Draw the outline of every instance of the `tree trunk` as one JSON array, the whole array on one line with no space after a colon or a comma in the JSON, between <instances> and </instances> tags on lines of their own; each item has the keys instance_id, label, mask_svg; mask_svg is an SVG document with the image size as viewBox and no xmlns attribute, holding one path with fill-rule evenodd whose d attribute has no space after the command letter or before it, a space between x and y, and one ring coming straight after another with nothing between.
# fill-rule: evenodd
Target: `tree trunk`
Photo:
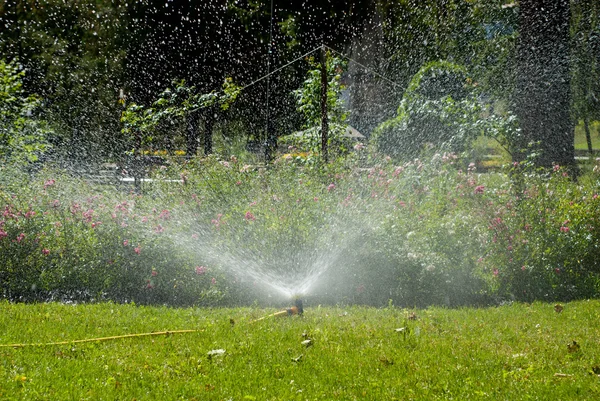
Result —
<instances>
[{"instance_id":1,"label":"tree trunk","mask_svg":"<svg viewBox=\"0 0 600 401\"><path fill-rule=\"evenodd\" d=\"M188 115L187 122L186 148L186 158L190 158L196 156L198 148L198 114L194 112Z\"/></svg>"},{"instance_id":2,"label":"tree trunk","mask_svg":"<svg viewBox=\"0 0 600 401\"><path fill-rule=\"evenodd\" d=\"M212 134L215 118L214 112L210 107L206 114L205 124L204 131L204 155L207 156L213 153L213 147Z\"/></svg>"},{"instance_id":3,"label":"tree trunk","mask_svg":"<svg viewBox=\"0 0 600 401\"><path fill-rule=\"evenodd\" d=\"M569 0L521 0L519 4L520 10L520 35L518 47L518 71L515 98L515 107L522 131L521 140L516 144L517 150L523 150L532 145L538 153L535 163L539 166L550 167L554 164L569 166L575 166L574 149L574 124L571 117L570 70L569 54L570 50L570 36L569 32L570 10ZM516 162L526 158L526 152L515 152Z\"/></svg>"},{"instance_id":4,"label":"tree trunk","mask_svg":"<svg viewBox=\"0 0 600 401\"><path fill-rule=\"evenodd\" d=\"M590 158L593 154L593 149L591 137L591 133L589 127L589 117L585 115L584 120L584 126L587 144L590 155Z\"/></svg>"}]
</instances>

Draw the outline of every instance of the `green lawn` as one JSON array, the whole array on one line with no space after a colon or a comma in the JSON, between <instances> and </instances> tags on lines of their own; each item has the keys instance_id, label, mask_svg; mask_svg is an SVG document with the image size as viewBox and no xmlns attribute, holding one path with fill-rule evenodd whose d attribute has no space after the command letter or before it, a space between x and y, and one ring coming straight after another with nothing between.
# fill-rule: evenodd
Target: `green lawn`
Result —
<instances>
[{"instance_id":1,"label":"green lawn","mask_svg":"<svg viewBox=\"0 0 600 401\"><path fill-rule=\"evenodd\" d=\"M51 342L166 330L199 329L196 333L176 334L64 345L0 348L0 400L323 400L327 399L392 400L474 399L505 400L591 400L600 398L600 323L600 301L583 301L566 304L562 313L555 312L554 305L538 303L532 305L516 304L494 308L449 310L437 308L416 311L416 319L410 319L412 311L395 308L378 309L359 307L306 307L305 317L270 318L252 321L274 311L258 309L177 309L108 304L74 306L55 304L26 305L0 304L0 340L1 344ZM224 349L224 355L209 356L209 351ZM580 348L568 347L575 340ZM310 338L312 345L302 344Z\"/></svg>"},{"instance_id":2,"label":"green lawn","mask_svg":"<svg viewBox=\"0 0 600 401\"><path fill-rule=\"evenodd\" d=\"M575 130L575 149L580 150L588 150L587 140L585 134L584 126L583 122L579 122ZM593 121L590 125L590 131L592 142L592 146L595 151L600 150L600 121Z\"/></svg>"}]
</instances>

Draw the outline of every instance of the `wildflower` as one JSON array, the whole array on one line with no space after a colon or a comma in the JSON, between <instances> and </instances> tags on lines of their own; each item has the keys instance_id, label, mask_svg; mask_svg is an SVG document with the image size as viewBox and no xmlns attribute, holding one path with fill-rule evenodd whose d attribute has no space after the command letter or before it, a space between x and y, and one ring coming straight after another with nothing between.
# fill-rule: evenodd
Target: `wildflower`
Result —
<instances>
[{"instance_id":1,"label":"wildflower","mask_svg":"<svg viewBox=\"0 0 600 401\"><path fill-rule=\"evenodd\" d=\"M474 193L477 194L483 194L484 192L485 186L481 185L480 185L476 187L475 186Z\"/></svg>"},{"instance_id":2,"label":"wildflower","mask_svg":"<svg viewBox=\"0 0 600 401\"><path fill-rule=\"evenodd\" d=\"M236 183L237 187L238 186L242 184L242 182L238 180Z\"/></svg>"},{"instance_id":3,"label":"wildflower","mask_svg":"<svg viewBox=\"0 0 600 401\"><path fill-rule=\"evenodd\" d=\"M526 271L526 267L524 264L521 268L522 271Z\"/></svg>"},{"instance_id":4,"label":"wildflower","mask_svg":"<svg viewBox=\"0 0 600 401\"><path fill-rule=\"evenodd\" d=\"M192 240L193 239L197 239L199 238L198 234L195 233L191 235Z\"/></svg>"},{"instance_id":5,"label":"wildflower","mask_svg":"<svg viewBox=\"0 0 600 401\"><path fill-rule=\"evenodd\" d=\"M128 246L129 242L128 240L124 240L123 242L123 246Z\"/></svg>"},{"instance_id":6,"label":"wildflower","mask_svg":"<svg viewBox=\"0 0 600 401\"><path fill-rule=\"evenodd\" d=\"M44 182L44 189L45 189L50 186L53 186L55 184L55 180L53 179L51 179Z\"/></svg>"},{"instance_id":7,"label":"wildflower","mask_svg":"<svg viewBox=\"0 0 600 401\"><path fill-rule=\"evenodd\" d=\"M211 284L214 285L216 284L216 279L213 277L211 280Z\"/></svg>"},{"instance_id":8,"label":"wildflower","mask_svg":"<svg viewBox=\"0 0 600 401\"><path fill-rule=\"evenodd\" d=\"M158 224L154 229L154 230L156 233L160 233L164 232L164 226L163 228L161 224Z\"/></svg>"},{"instance_id":9,"label":"wildflower","mask_svg":"<svg viewBox=\"0 0 600 401\"><path fill-rule=\"evenodd\" d=\"M60 205L60 201L56 199L51 202L51 207L56 208L58 208Z\"/></svg>"},{"instance_id":10,"label":"wildflower","mask_svg":"<svg viewBox=\"0 0 600 401\"><path fill-rule=\"evenodd\" d=\"M25 237L25 233L21 233L17 236L16 240L17 242L21 242Z\"/></svg>"},{"instance_id":11,"label":"wildflower","mask_svg":"<svg viewBox=\"0 0 600 401\"><path fill-rule=\"evenodd\" d=\"M557 164L553 166L553 170L554 172L558 172L560 169L560 165Z\"/></svg>"},{"instance_id":12,"label":"wildflower","mask_svg":"<svg viewBox=\"0 0 600 401\"><path fill-rule=\"evenodd\" d=\"M396 177L403 172L404 168L401 166L397 167L396 168L392 174L393 177Z\"/></svg>"},{"instance_id":13,"label":"wildflower","mask_svg":"<svg viewBox=\"0 0 600 401\"><path fill-rule=\"evenodd\" d=\"M156 277L158 274L159 273L155 270L152 270L151 275L151 276Z\"/></svg>"},{"instance_id":14,"label":"wildflower","mask_svg":"<svg viewBox=\"0 0 600 401\"><path fill-rule=\"evenodd\" d=\"M162 219L166 220L170 219L170 214L169 210L164 209L159 215L158 217Z\"/></svg>"},{"instance_id":15,"label":"wildflower","mask_svg":"<svg viewBox=\"0 0 600 401\"><path fill-rule=\"evenodd\" d=\"M327 188L328 192L331 192L336 187L334 183L331 183Z\"/></svg>"},{"instance_id":16,"label":"wildflower","mask_svg":"<svg viewBox=\"0 0 600 401\"><path fill-rule=\"evenodd\" d=\"M87 211L82 213L82 215L84 219L87 223L91 223L92 222L93 214L94 210L92 209L88 209Z\"/></svg>"},{"instance_id":17,"label":"wildflower","mask_svg":"<svg viewBox=\"0 0 600 401\"><path fill-rule=\"evenodd\" d=\"M360 143L355 144L353 148L354 148L355 151L359 151L365 148L365 145L364 144L359 142Z\"/></svg>"},{"instance_id":18,"label":"wildflower","mask_svg":"<svg viewBox=\"0 0 600 401\"><path fill-rule=\"evenodd\" d=\"M203 275L206 271L208 269L204 266L196 266L195 269L195 273L199 275Z\"/></svg>"},{"instance_id":19,"label":"wildflower","mask_svg":"<svg viewBox=\"0 0 600 401\"><path fill-rule=\"evenodd\" d=\"M139 255L141 252L141 247L137 246L139 247L136 247L134 248L134 252Z\"/></svg>"},{"instance_id":20,"label":"wildflower","mask_svg":"<svg viewBox=\"0 0 600 401\"><path fill-rule=\"evenodd\" d=\"M498 277L499 273L499 270L498 269L494 269L493 272L494 277Z\"/></svg>"},{"instance_id":21,"label":"wildflower","mask_svg":"<svg viewBox=\"0 0 600 401\"><path fill-rule=\"evenodd\" d=\"M230 166L229 162L225 161L220 161L220 164L226 168L229 168Z\"/></svg>"},{"instance_id":22,"label":"wildflower","mask_svg":"<svg viewBox=\"0 0 600 401\"><path fill-rule=\"evenodd\" d=\"M50 251L49 249L45 248L43 249L41 250L43 251L41 251L43 255L47 255L45 256L49 255Z\"/></svg>"},{"instance_id":23,"label":"wildflower","mask_svg":"<svg viewBox=\"0 0 600 401\"><path fill-rule=\"evenodd\" d=\"M5 231L0 229L0 239L4 238L8 236L8 233Z\"/></svg>"},{"instance_id":24,"label":"wildflower","mask_svg":"<svg viewBox=\"0 0 600 401\"><path fill-rule=\"evenodd\" d=\"M560 227L560 231L566 233L570 231L569 227L563 225L563 226Z\"/></svg>"},{"instance_id":25,"label":"wildflower","mask_svg":"<svg viewBox=\"0 0 600 401\"><path fill-rule=\"evenodd\" d=\"M92 228L96 228L98 226L102 224L102 222L100 221L98 221L91 224Z\"/></svg>"},{"instance_id":26,"label":"wildflower","mask_svg":"<svg viewBox=\"0 0 600 401\"><path fill-rule=\"evenodd\" d=\"M245 214L245 219L250 221L254 221L256 219L254 215L249 211L248 210Z\"/></svg>"}]
</instances>

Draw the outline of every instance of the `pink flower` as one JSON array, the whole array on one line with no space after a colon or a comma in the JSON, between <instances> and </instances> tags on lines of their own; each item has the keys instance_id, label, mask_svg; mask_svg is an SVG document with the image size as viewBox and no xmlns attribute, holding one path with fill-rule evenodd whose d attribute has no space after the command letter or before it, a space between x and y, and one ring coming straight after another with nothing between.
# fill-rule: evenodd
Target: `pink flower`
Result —
<instances>
[{"instance_id":1,"label":"pink flower","mask_svg":"<svg viewBox=\"0 0 600 401\"><path fill-rule=\"evenodd\" d=\"M92 221L94 210L92 209L88 209L87 211L82 213L82 215L84 219L87 223L91 223Z\"/></svg>"},{"instance_id":2,"label":"pink flower","mask_svg":"<svg viewBox=\"0 0 600 401\"><path fill-rule=\"evenodd\" d=\"M484 190L485 186L481 185L476 187L475 186L474 193L477 194L483 194L484 192Z\"/></svg>"},{"instance_id":3,"label":"pink flower","mask_svg":"<svg viewBox=\"0 0 600 401\"><path fill-rule=\"evenodd\" d=\"M41 250L43 251L41 251L43 255L49 255L50 251L49 249L45 248L43 249Z\"/></svg>"},{"instance_id":4,"label":"pink flower","mask_svg":"<svg viewBox=\"0 0 600 401\"><path fill-rule=\"evenodd\" d=\"M0 229L0 239L4 238L8 236L8 233L5 231Z\"/></svg>"},{"instance_id":5,"label":"pink flower","mask_svg":"<svg viewBox=\"0 0 600 401\"><path fill-rule=\"evenodd\" d=\"M158 224L154 229L154 230L156 233L160 233L164 232L164 227L161 226L163 225Z\"/></svg>"},{"instance_id":6,"label":"pink flower","mask_svg":"<svg viewBox=\"0 0 600 401\"><path fill-rule=\"evenodd\" d=\"M557 274L557 275L561 273L561 270L559 268L555 268L555 274Z\"/></svg>"},{"instance_id":7,"label":"pink flower","mask_svg":"<svg viewBox=\"0 0 600 401\"><path fill-rule=\"evenodd\" d=\"M141 252L141 247L137 246L139 247L136 247L134 248L134 252L139 255Z\"/></svg>"},{"instance_id":8,"label":"pink flower","mask_svg":"<svg viewBox=\"0 0 600 401\"><path fill-rule=\"evenodd\" d=\"M196 266L195 271L195 273L199 275L203 275L207 270L208 269L204 266Z\"/></svg>"},{"instance_id":9,"label":"pink flower","mask_svg":"<svg viewBox=\"0 0 600 401\"><path fill-rule=\"evenodd\" d=\"M31 210L27 212L26 212L24 216L26 218L30 218L32 217L36 214L35 211L31 211Z\"/></svg>"},{"instance_id":10,"label":"pink flower","mask_svg":"<svg viewBox=\"0 0 600 401\"><path fill-rule=\"evenodd\" d=\"M494 269L493 272L494 277L498 277L499 273L499 270L498 269Z\"/></svg>"},{"instance_id":11,"label":"pink flower","mask_svg":"<svg viewBox=\"0 0 600 401\"><path fill-rule=\"evenodd\" d=\"M213 277L211 280L211 284L214 285L216 284L216 279Z\"/></svg>"},{"instance_id":12,"label":"pink flower","mask_svg":"<svg viewBox=\"0 0 600 401\"><path fill-rule=\"evenodd\" d=\"M524 264L521 268L522 271L525 271L526 270L526 266Z\"/></svg>"},{"instance_id":13,"label":"pink flower","mask_svg":"<svg viewBox=\"0 0 600 401\"><path fill-rule=\"evenodd\" d=\"M17 236L16 240L17 242L21 242L25 237L25 233L21 233Z\"/></svg>"},{"instance_id":14,"label":"pink flower","mask_svg":"<svg viewBox=\"0 0 600 401\"><path fill-rule=\"evenodd\" d=\"M124 240L123 243L124 246L128 246L129 242L128 240Z\"/></svg>"},{"instance_id":15,"label":"pink flower","mask_svg":"<svg viewBox=\"0 0 600 401\"><path fill-rule=\"evenodd\" d=\"M327 188L328 192L330 192L337 187L335 185L334 183L331 183Z\"/></svg>"},{"instance_id":16,"label":"pink flower","mask_svg":"<svg viewBox=\"0 0 600 401\"><path fill-rule=\"evenodd\" d=\"M355 149L353 150L359 151L365 148L365 145L364 144L359 142L360 143L355 144L353 148Z\"/></svg>"},{"instance_id":17,"label":"pink flower","mask_svg":"<svg viewBox=\"0 0 600 401\"><path fill-rule=\"evenodd\" d=\"M245 214L245 219L250 221L254 221L256 219L254 215L249 211L248 210Z\"/></svg>"},{"instance_id":18,"label":"pink flower","mask_svg":"<svg viewBox=\"0 0 600 401\"><path fill-rule=\"evenodd\" d=\"M565 226L561 226L560 229L560 231L566 233L570 231L569 227Z\"/></svg>"},{"instance_id":19,"label":"pink flower","mask_svg":"<svg viewBox=\"0 0 600 401\"><path fill-rule=\"evenodd\" d=\"M556 172L560 170L560 165L557 164L553 166L553 171Z\"/></svg>"},{"instance_id":20,"label":"pink flower","mask_svg":"<svg viewBox=\"0 0 600 401\"><path fill-rule=\"evenodd\" d=\"M165 209L160 213L158 217L162 219L166 220L170 219L170 213L169 211Z\"/></svg>"},{"instance_id":21,"label":"pink flower","mask_svg":"<svg viewBox=\"0 0 600 401\"><path fill-rule=\"evenodd\" d=\"M158 272L156 270L152 270L151 275L154 277L158 275Z\"/></svg>"},{"instance_id":22,"label":"pink flower","mask_svg":"<svg viewBox=\"0 0 600 401\"><path fill-rule=\"evenodd\" d=\"M191 235L192 239L197 239L199 238L198 234L195 233Z\"/></svg>"},{"instance_id":23,"label":"pink flower","mask_svg":"<svg viewBox=\"0 0 600 401\"><path fill-rule=\"evenodd\" d=\"M58 200L53 200L51 203L51 207L56 208L58 208L60 205L60 201Z\"/></svg>"},{"instance_id":24,"label":"pink flower","mask_svg":"<svg viewBox=\"0 0 600 401\"><path fill-rule=\"evenodd\" d=\"M44 189L45 189L50 186L53 186L55 184L55 180L54 179L50 179L50 180L45 181L44 185Z\"/></svg>"}]
</instances>

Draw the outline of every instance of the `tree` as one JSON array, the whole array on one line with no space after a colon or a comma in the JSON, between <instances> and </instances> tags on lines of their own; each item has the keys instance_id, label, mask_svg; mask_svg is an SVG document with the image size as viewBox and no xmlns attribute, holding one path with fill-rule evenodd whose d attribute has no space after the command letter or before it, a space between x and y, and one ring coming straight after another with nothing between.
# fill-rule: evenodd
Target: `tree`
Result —
<instances>
[{"instance_id":1,"label":"tree","mask_svg":"<svg viewBox=\"0 0 600 401\"><path fill-rule=\"evenodd\" d=\"M47 136L52 132L49 128L48 124L36 116L40 103L39 98L33 95L25 96L22 87L22 81L25 74L14 61L9 63L0 59L0 161L4 163L9 162L24 163L37 161L40 155L49 148L47 140Z\"/></svg>"},{"instance_id":2,"label":"tree","mask_svg":"<svg viewBox=\"0 0 600 401\"><path fill-rule=\"evenodd\" d=\"M517 73L514 103L515 111L520 123L521 132L518 147L524 150L532 143L536 151L536 165L549 168L554 164L569 166L575 166L574 151L574 125L571 117L570 70L570 7L569 0L522 0L518 3L520 8L519 21L519 41L517 51ZM523 151L514 155L517 162L527 157Z\"/></svg>"},{"instance_id":3,"label":"tree","mask_svg":"<svg viewBox=\"0 0 600 401\"><path fill-rule=\"evenodd\" d=\"M583 120L587 143L589 152L592 153L592 144L589 126L592 119L600 120L600 3L592 0L577 0L572 2L572 24L571 28L573 48L572 73L573 100L574 116L576 121Z\"/></svg>"}]
</instances>

